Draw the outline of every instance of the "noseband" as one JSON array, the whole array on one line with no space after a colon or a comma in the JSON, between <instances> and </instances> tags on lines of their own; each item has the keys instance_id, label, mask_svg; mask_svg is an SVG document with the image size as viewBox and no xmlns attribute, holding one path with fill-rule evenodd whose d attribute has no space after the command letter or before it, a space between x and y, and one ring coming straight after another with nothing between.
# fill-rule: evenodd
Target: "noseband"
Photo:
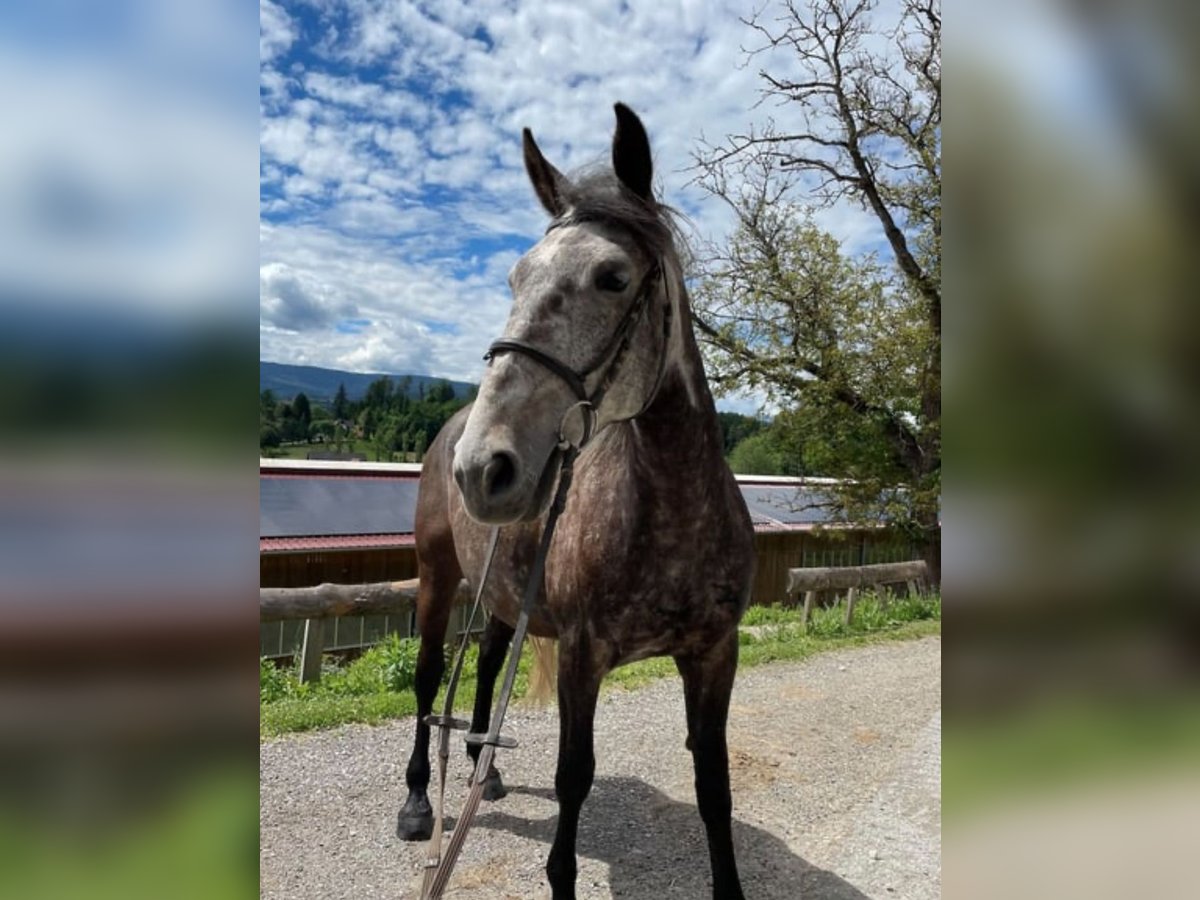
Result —
<instances>
[{"instance_id":1,"label":"noseband","mask_svg":"<svg viewBox=\"0 0 1200 900\"><path fill-rule=\"evenodd\" d=\"M656 261L644 277L637 293L604 348L589 365L577 371L553 355L520 339L503 337L494 341L483 358L489 362L499 354L511 352L523 355L535 361L564 381L579 401L566 412L579 408L583 418L583 436L577 446L581 447L593 437L599 406L615 379L631 341L634 327L647 307L658 280L664 276L661 261ZM630 418L635 418L645 412L656 397L664 375L667 354L666 345L670 330L671 306L668 298L664 312L663 345L654 385L641 409ZM604 373L594 391L589 394L586 387L586 379L601 369ZM547 231L568 224L577 224L572 220L558 220Z\"/></svg>"}]
</instances>

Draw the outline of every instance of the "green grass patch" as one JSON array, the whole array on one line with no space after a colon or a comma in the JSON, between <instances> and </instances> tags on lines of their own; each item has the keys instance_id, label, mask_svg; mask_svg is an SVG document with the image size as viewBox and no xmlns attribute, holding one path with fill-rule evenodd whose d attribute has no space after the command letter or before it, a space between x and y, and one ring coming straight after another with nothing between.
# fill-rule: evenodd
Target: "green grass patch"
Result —
<instances>
[{"instance_id":1,"label":"green grass patch","mask_svg":"<svg viewBox=\"0 0 1200 900\"><path fill-rule=\"evenodd\" d=\"M412 692L418 640L392 635L348 665L340 666L327 658L319 682L301 685L293 668L279 668L264 660L260 667L261 733L263 738L351 723L375 724L394 718L416 714L416 701ZM865 594L858 600L852 625L844 625L844 604L815 610L807 630L800 623L801 610L789 607L751 607L744 620L744 625L761 626L758 634L740 633L740 666L750 666L777 661L797 661L825 651L893 640L906 640L940 634L940 596L894 599L886 606L874 594ZM678 676L673 659L660 656L624 666L606 676L605 689L631 690L664 677ZM454 708L469 712L474 701L478 646L470 647ZM524 696L532 656L525 654L520 661L513 698ZM444 699L440 692L434 709L440 709Z\"/></svg>"}]
</instances>

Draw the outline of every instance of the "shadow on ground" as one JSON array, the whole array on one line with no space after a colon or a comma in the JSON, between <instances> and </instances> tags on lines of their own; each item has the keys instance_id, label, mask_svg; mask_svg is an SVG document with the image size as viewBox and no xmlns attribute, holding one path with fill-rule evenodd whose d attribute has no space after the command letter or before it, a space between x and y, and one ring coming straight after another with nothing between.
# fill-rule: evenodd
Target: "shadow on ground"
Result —
<instances>
[{"instance_id":1,"label":"shadow on ground","mask_svg":"<svg viewBox=\"0 0 1200 900\"><path fill-rule=\"evenodd\" d=\"M651 898L707 898L711 896L710 866L702 824L695 804L677 802L637 778L598 777L584 807L578 836L578 855L607 864L611 897L632 900ZM744 892L752 900L870 900L866 895L834 874L810 865L770 832L734 820L732 828ZM556 815L536 821L504 813L502 801L478 818L474 827L504 831L541 842L547 855L555 833ZM510 785L509 791L553 801L552 790ZM580 894L587 897L588 887L581 875Z\"/></svg>"}]
</instances>

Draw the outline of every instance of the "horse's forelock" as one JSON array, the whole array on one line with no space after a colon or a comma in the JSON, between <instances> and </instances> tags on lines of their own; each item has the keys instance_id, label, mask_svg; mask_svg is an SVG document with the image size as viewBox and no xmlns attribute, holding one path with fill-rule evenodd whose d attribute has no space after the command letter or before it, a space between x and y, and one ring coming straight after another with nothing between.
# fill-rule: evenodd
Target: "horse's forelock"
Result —
<instances>
[{"instance_id":1,"label":"horse's forelock","mask_svg":"<svg viewBox=\"0 0 1200 900\"><path fill-rule=\"evenodd\" d=\"M582 222L600 222L629 232L637 244L645 249L652 258L660 259L679 258L685 249L685 242L677 223L678 213L670 207L653 201L646 202L624 187L610 168L598 166L573 173L564 189L563 198L568 208L567 214L561 219L551 223L551 227Z\"/></svg>"}]
</instances>

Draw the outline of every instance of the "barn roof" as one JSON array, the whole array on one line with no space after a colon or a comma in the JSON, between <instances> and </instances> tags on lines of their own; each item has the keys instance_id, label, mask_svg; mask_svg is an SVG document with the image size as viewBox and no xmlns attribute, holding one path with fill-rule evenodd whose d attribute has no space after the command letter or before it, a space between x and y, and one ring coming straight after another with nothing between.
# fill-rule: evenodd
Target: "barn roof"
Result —
<instances>
[{"instance_id":1,"label":"barn roof","mask_svg":"<svg viewBox=\"0 0 1200 900\"><path fill-rule=\"evenodd\" d=\"M260 553L277 553L334 550L360 550L412 546L420 465L318 461L260 460ZM757 532L809 530L829 521L829 515L821 505L832 480L750 476L736 476Z\"/></svg>"}]
</instances>

